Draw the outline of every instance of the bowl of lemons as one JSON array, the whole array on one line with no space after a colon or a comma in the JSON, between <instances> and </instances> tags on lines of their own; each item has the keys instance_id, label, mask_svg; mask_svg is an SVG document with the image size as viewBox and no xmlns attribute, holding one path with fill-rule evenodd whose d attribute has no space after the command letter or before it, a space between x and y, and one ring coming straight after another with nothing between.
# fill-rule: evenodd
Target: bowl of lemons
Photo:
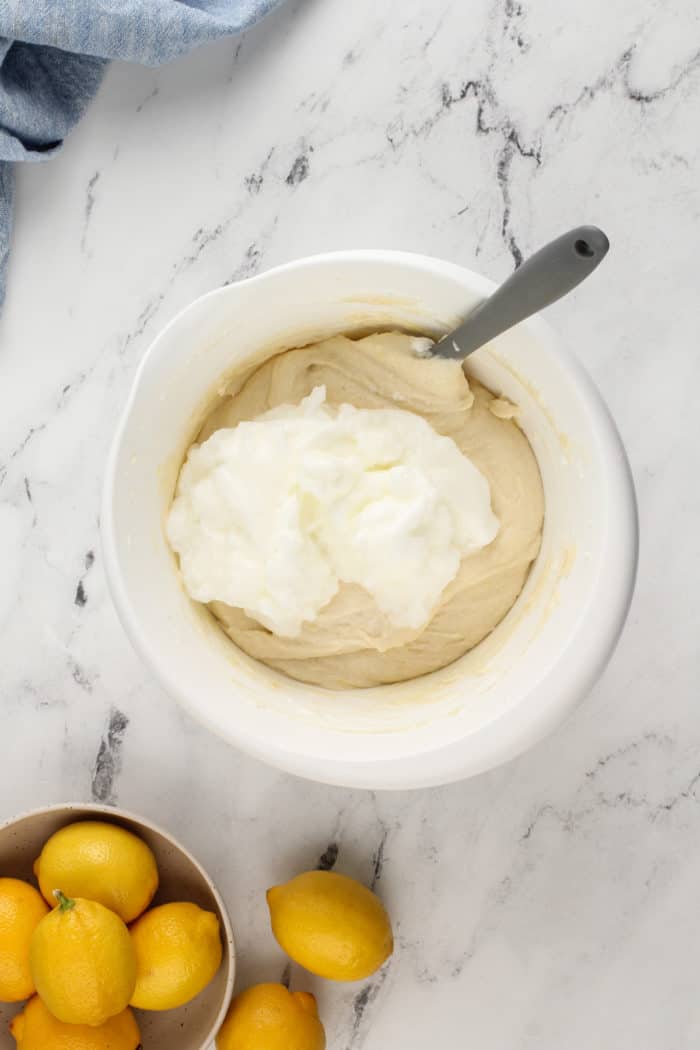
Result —
<instances>
[{"instance_id":1,"label":"bowl of lemons","mask_svg":"<svg viewBox=\"0 0 700 1050\"><path fill-rule=\"evenodd\" d=\"M0 1050L139 1050L207 1050L223 1023L231 1000L235 971L235 950L230 920L218 891L200 864L165 831L142 819L110 807L69 805L37 810L0 826Z\"/></svg>"},{"instance_id":2,"label":"bowl of lemons","mask_svg":"<svg viewBox=\"0 0 700 1050\"><path fill-rule=\"evenodd\" d=\"M314 871L303 871L259 893L259 907L268 911L270 934L294 964L294 987L274 981L240 989L233 999L235 952L229 917L216 888L196 860L166 832L126 812L99 806L68 805L36 811L0 826L0 1050L209 1050L215 1042L216 1050L326 1050L326 1035L315 997L307 990L311 975L336 984L363 981L390 962L394 948L392 925L386 908L373 889L334 869L337 855Z\"/></svg>"}]
</instances>

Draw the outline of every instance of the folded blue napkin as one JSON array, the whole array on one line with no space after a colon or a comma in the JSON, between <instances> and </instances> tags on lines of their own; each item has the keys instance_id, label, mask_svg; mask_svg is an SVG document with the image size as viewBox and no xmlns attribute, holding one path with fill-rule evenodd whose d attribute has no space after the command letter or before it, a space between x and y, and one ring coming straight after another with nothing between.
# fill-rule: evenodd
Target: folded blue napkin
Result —
<instances>
[{"instance_id":1,"label":"folded blue napkin","mask_svg":"<svg viewBox=\"0 0 700 1050\"><path fill-rule=\"evenodd\" d=\"M282 0L0 0L0 304L4 296L12 217L13 161L44 160L56 152L98 89L108 61L115 58L154 66L172 60L206 41L241 32L278 5Z\"/></svg>"}]
</instances>

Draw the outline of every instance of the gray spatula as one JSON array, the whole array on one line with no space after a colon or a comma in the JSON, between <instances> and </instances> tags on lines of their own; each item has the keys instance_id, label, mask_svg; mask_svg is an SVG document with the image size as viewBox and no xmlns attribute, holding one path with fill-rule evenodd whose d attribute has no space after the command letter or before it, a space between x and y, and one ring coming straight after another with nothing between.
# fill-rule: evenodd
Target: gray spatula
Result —
<instances>
[{"instance_id":1,"label":"gray spatula","mask_svg":"<svg viewBox=\"0 0 700 1050\"><path fill-rule=\"evenodd\" d=\"M593 226L583 226L574 229L546 245L519 266L511 276L487 299L476 307L459 327L444 337L422 355L461 359L520 322L550 305L573 289L594 271L608 252L610 242L602 230Z\"/></svg>"}]
</instances>

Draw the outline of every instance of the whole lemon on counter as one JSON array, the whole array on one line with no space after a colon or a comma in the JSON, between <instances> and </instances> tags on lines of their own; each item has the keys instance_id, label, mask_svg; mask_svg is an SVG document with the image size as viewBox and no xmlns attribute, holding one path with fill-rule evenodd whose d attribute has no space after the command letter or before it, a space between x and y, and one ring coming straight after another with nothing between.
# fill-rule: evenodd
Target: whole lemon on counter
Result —
<instances>
[{"instance_id":1,"label":"whole lemon on counter","mask_svg":"<svg viewBox=\"0 0 700 1050\"><path fill-rule=\"evenodd\" d=\"M49 910L41 895L28 883L12 878L0 878L0 1002L17 1002L27 998L34 993L35 989L30 970L30 943L34 930Z\"/></svg>"},{"instance_id":2,"label":"whole lemon on counter","mask_svg":"<svg viewBox=\"0 0 700 1050\"><path fill-rule=\"evenodd\" d=\"M270 889L267 894L273 932L280 945L292 959L314 974L336 981L354 981L366 978L380 967L393 951L393 938L390 920L382 903L373 892L353 879L335 872L312 871L300 875L285 884Z\"/></svg>"},{"instance_id":3,"label":"whole lemon on counter","mask_svg":"<svg viewBox=\"0 0 700 1050\"><path fill-rule=\"evenodd\" d=\"M38 924L32 937L30 951L31 971L37 991L50 1011L57 1019L69 1024L98 1026L126 1009L134 989L136 980L136 961L129 931L119 917L99 903L78 898L71 900L56 890L57 907Z\"/></svg>"},{"instance_id":4,"label":"whole lemon on counter","mask_svg":"<svg viewBox=\"0 0 700 1050\"><path fill-rule=\"evenodd\" d=\"M182 1006L201 992L217 973L222 960L222 947L217 916L191 903L172 903L156 907L142 916L131 928L131 937L137 964L136 986L130 1001L132 1006L142 1009L160 1011Z\"/></svg>"},{"instance_id":5,"label":"whole lemon on counter","mask_svg":"<svg viewBox=\"0 0 700 1050\"><path fill-rule=\"evenodd\" d=\"M67 1024L54 1018L40 998L36 995L26 1006L23 1012L15 1017L10 1025L10 1030L17 1043L17 1050L138 1050L140 1043L140 1032L133 1013L128 1009L111 1018L99 1027Z\"/></svg>"},{"instance_id":6,"label":"whole lemon on counter","mask_svg":"<svg viewBox=\"0 0 700 1050\"><path fill-rule=\"evenodd\" d=\"M34 868L43 896L53 905L53 891L59 887L69 897L97 901L114 912L126 923L133 921L148 907L158 887L158 873L155 858L149 847L138 837L120 826L98 821L85 821L69 825L56 832L45 844Z\"/></svg>"},{"instance_id":7,"label":"whole lemon on counter","mask_svg":"<svg viewBox=\"0 0 700 1050\"><path fill-rule=\"evenodd\" d=\"M290 993L282 984L269 983L251 987L235 998L216 1041L217 1050L325 1050L326 1042L324 1029L318 1016L316 1001L312 994L299 992Z\"/></svg>"}]
</instances>

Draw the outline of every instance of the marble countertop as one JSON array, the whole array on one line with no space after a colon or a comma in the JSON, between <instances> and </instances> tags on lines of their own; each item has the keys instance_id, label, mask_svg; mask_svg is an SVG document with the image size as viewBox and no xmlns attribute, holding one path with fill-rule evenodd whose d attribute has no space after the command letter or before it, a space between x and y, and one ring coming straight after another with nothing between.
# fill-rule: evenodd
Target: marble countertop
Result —
<instances>
[{"instance_id":1,"label":"marble countertop","mask_svg":"<svg viewBox=\"0 0 700 1050\"><path fill-rule=\"evenodd\" d=\"M332 1050L474 1046L484 1050L661 1050L694 1050L700 1040L697 964L700 939L700 768L698 562L700 447L697 430L697 278L700 235L700 17L695 0L573 0L538 4L517 0L405 0L401 5L364 0L294 0L239 41L223 42L159 71L113 66L89 115L54 162L22 169L7 303L0 324L0 702L4 747L0 771L0 819L37 805L71 799L118 803L169 826L201 858L227 897L238 935L241 983L281 977L285 964L268 931L262 888L337 851L337 867L378 886L395 917L398 949L390 967L361 987L305 983L318 994ZM637 484L643 532L640 577L627 631L602 681L566 726L530 753L489 775L439 790L387 795L332 789L292 779L235 752L196 724L162 693L130 648L106 593L98 537L98 501L106 450L138 361L156 332L184 305L206 290L300 255L333 248L378 246L423 251L505 278L515 262L556 233L581 222L597 222L609 233L614 248L599 275L548 314L603 389L627 444Z\"/></svg>"}]
</instances>

